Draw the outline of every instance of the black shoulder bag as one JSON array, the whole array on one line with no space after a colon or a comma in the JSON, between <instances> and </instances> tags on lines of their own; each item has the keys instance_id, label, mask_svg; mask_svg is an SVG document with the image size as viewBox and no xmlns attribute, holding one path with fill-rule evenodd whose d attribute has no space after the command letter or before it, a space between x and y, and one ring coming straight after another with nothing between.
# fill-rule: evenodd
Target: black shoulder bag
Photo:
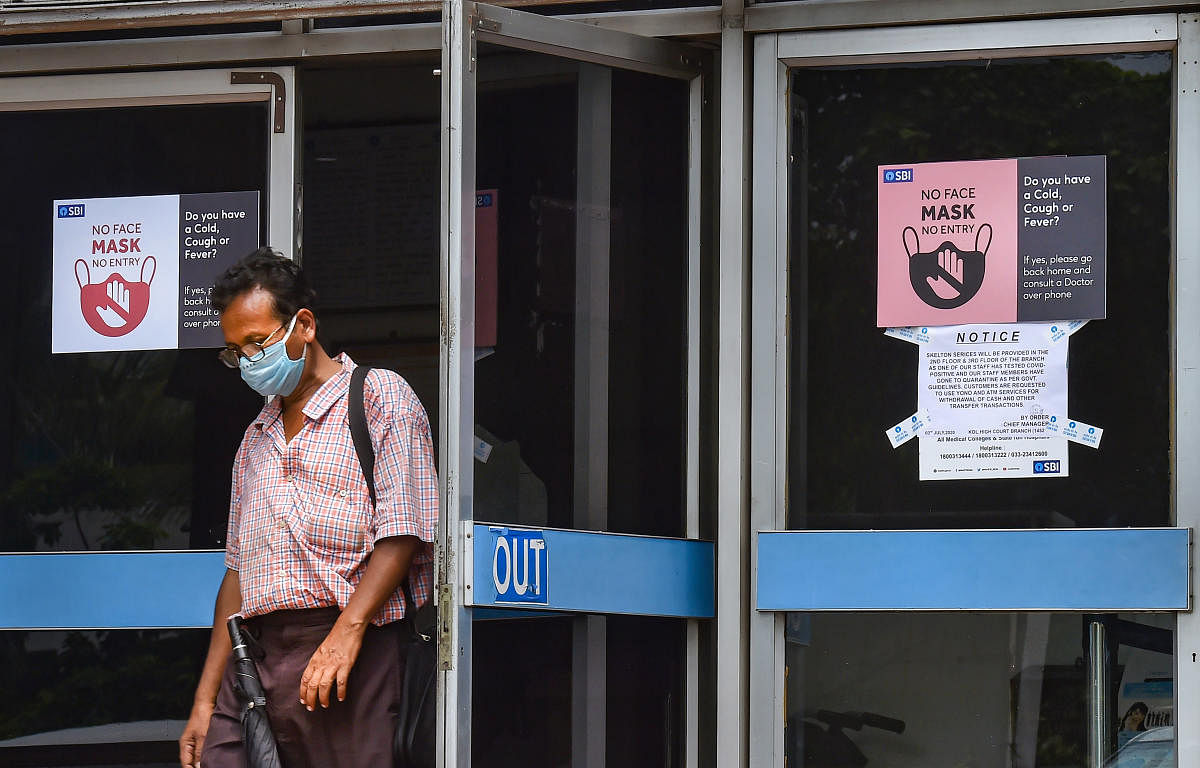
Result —
<instances>
[{"instance_id":1,"label":"black shoulder bag","mask_svg":"<svg viewBox=\"0 0 1200 768\"><path fill-rule=\"evenodd\" d=\"M396 768L434 768L436 761L436 643L434 639L436 628L436 616L432 599L418 611L412 597L407 575L401 586L405 602L405 666L397 728L393 741ZM371 368L359 365L352 373L348 403L350 429L355 448L366 482L373 508L376 503L374 476L375 455L365 415L364 398L364 379Z\"/></svg>"}]
</instances>

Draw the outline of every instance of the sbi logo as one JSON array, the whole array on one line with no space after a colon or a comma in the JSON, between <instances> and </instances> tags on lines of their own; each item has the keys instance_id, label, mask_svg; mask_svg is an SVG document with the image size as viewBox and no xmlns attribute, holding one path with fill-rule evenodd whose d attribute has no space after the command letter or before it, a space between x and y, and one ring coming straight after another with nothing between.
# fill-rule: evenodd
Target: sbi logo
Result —
<instances>
[{"instance_id":1,"label":"sbi logo","mask_svg":"<svg viewBox=\"0 0 1200 768\"><path fill-rule=\"evenodd\" d=\"M1033 464L1033 470L1034 474L1059 474L1061 471L1061 462L1058 460L1048 460L1046 461L1035 461Z\"/></svg>"},{"instance_id":2,"label":"sbi logo","mask_svg":"<svg viewBox=\"0 0 1200 768\"><path fill-rule=\"evenodd\" d=\"M517 530L505 528L492 528L495 538L492 556L492 575L497 603L523 603L546 604L548 600L548 552L543 532L534 530Z\"/></svg>"},{"instance_id":3,"label":"sbi logo","mask_svg":"<svg viewBox=\"0 0 1200 768\"><path fill-rule=\"evenodd\" d=\"M913 180L913 168L904 168L902 169L888 169L883 172L883 183L910 182Z\"/></svg>"}]
</instances>

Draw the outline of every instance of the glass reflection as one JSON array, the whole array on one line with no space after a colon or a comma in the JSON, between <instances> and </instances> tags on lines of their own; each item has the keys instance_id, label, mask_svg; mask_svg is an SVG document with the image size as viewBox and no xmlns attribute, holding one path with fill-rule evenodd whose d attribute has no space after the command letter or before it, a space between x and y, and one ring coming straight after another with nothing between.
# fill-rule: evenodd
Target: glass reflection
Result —
<instances>
[{"instance_id":1,"label":"glass reflection","mask_svg":"<svg viewBox=\"0 0 1200 768\"><path fill-rule=\"evenodd\" d=\"M1093 684L1089 678L1085 628L1092 620L1108 624L1109 687L1105 720L1109 724L1106 752L1114 765L1131 765L1135 755L1173 765L1173 660L1171 641L1175 620L1171 615L1139 615L1130 617L1035 614L789 614L786 621L787 751L789 765L819 768L883 764L900 768L925 768L930 765L1031 768L1087 765L1088 706Z\"/></svg>"},{"instance_id":2,"label":"glass reflection","mask_svg":"<svg viewBox=\"0 0 1200 768\"><path fill-rule=\"evenodd\" d=\"M265 189L268 105L234 104L0 114L0 169L21 183L0 186L0 252L7 272L0 284L0 325L7 330L9 360L0 379L0 551L180 549L220 547L228 508L230 466L239 438L261 401L213 358L213 350L171 350L51 355L52 200L68 197L89 198ZM123 630L78 632L0 631L0 766L161 765L177 763L176 739L187 714L208 631Z\"/></svg>"},{"instance_id":3,"label":"glass reflection","mask_svg":"<svg viewBox=\"0 0 1200 768\"><path fill-rule=\"evenodd\" d=\"M9 551L29 549L143 549L188 546L184 532L190 513L191 480L190 447L176 436L193 432L194 410L188 402L161 397L174 363L175 353L134 353L74 355L61 358L34 358L13 386L18 407L15 436L22 450L17 473L0 502L0 546Z\"/></svg>"},{"instance_id":4,"label":"glass reflection","mask_svg":"<svg viewBox=\"0 0 1200 768\"><path fill-rule=\"evenodd\" d=\"M0 286L0 323L8 331L10 362L0 380L0 551L190 548L218 546L223 537L229 490L229 468L239 437L262 402L205 350L175 350L53 355L50 351L52 312L52 201L69 196L85 198L264 189L266 177L267 107L257 104L236 104L0 114L0 167L23 183L0 188L0 246L8 271Z\"/></svg>"},{"instance_id":5,"label":"glass reflection","mask_svg":"<svg viewBox=\"0 0 1200 768\"><path fill-rule=\"evenodd\" d=\"M163 631L125 630L96 632L0 632L0 689L10 694L0 698L0 765L17 766L117 764L134 765L177 763L177 739L188 714L201 660L208 640L208 630Z\"/></svg>"},{"instance_id":6,"label":"glass reflection","mask_svg":"<svg viewBox=\"0 0 1200 768\"><path fill-rule=\"evenodd\" d=\"M687 237L686 197L688 92L685 83L545 57L510 53L480 45L480 73L477 186L498 193L496 337L494 349L478 350L474 373L475 437L489 447L474 463L473 516L476 520L666 536L684 535L684 484ZM682 766L684 622L641 617L591 616L571 619L535 617L475 621L472 764L482 766L565 766L601 748L610 765ZM600 724L588 718L598 705L606 711Z\"/></svg>"},{"instance_id":7,"label":"glass reflection","mask_svg":"<svg viewBox=\"0 0 1200 768\"><path fill-rule=\"evenodd\" d=\"M966 528L1161 525L1168 523L1169 245L1168 165L1171 117L1171 54L1144 54L793 70L790 102L792 155L790 293L793 304L789 446L790 527L820 529L887 528ZM877 166L884 164L1058 155L1107 155L1108 169L1108 319L1093 322L1070 338L1068 399L1072 410L1108 431L1101 451L1071 446L1070 478L918 482L917 440L894 451L880 432L916 410L917 354L915 346L885 337L876 326Z\"/></svg>"}]
</instances>

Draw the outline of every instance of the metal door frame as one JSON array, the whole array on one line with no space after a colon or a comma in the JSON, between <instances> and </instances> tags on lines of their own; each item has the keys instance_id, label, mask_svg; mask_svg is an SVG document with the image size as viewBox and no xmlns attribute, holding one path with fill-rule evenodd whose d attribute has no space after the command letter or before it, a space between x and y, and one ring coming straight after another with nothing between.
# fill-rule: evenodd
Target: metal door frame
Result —
<instances>
[{"instance_id":1,"label":"metal door frame","mask_svg":"<svg viewBox=\"0 0 1200 768\"><path fill-rule=\"evenodd\" d=\"M41 583L46 591L41 597L48 605L75 606L68 610L32 614L15 604L0 612L0 628L49 629L187 628L212 626L211 605L224 568L219 551L149 550L136 552L53 552L0 554L0 577L14 583ZM262 102L272 105L263 128L269 137L266 188L268 241L291 257L297 245L297 121L299 114L294 68L252 66L220 69L23 77L0 77L0 112L19 112L160 106ZM127 586L122 598L101 612L69 595L76 585L45 577L51 573L80 573L83 583L108 586L120 584ZM179 595L191 595L203 598L181 606Z\"/></svg>"},{"instance_id":2,"label":"metal door frame","mask_svg":"<svg viewBox=\"0 0 1200 768\"><path fill-rule=\"evenodd\" d=\"M0 78L0 111L29 111L55 109L78 109L261 101L274 102L277 110L265 127L270 137L268 165L268 241L290 257L296 252L297 154L298 150L296 121L299 115L294 67L253 67L198 70ZM253 72L253 78L240 77L238 83L232 83L234 73Z\"/></svg>"},{"instance_id":3,"label":"metal door frame","mask_svg":"<svg viewBox=\"0 0 1200 768\"><path fill-rule=\"evenodd\" d=\"M700 341L699 337L701 113L703 98L702 68L698 51L680 44L551 17L460 0L447 0L443 10L442 169L443 174L441 379L442 409L440 444L443 512L439 534L442 548L438 566L440 683L439 688L439 767L471 765L472 609L464 606L466 534L472 517L474 389L474 233L477 42L488 42L523 50L550 54L582 62L649 73L690 82L688 196L687 377L686 535L693 538L699 534L698 460ZM691 619L687 633L687 704L686 765L695 765L698 740L695 695L699 661L696 622Z\"/></svg>"},{"instance_id":4,"label":"metal door frame","mask_svg":"<svg viewBox=\"0 0 1200 768\"><path fill-rule=\"evenodd\" d=\"M750 530L769 531L786 528L786 433L788 402L788 225L789 185L787 154L789 67L891 63L1161 50L1174 51L1176 79L1172 149L1172 243L1173 451L1172 525L1194 528L1200 520L1200 445L1196 417L1200 407L1200 218L1193 214L1200 206L1200 146L1188 139L1200 130L1200 70L1193 61L1200 53L1200 15L1151 14L1092 18L1004 21L765 34L755 37L753 60L753 120L752 199L756 201L752 221L750 452ZM784 687L784 614L750 609L749 764L758 768L781 768L784 764L783 717ZM1200 711L1200 666L1190 663L1192 649L1200 643L1200 623L1191 611L1179 613L1176 636L1177 742L1180 768L1200 767L1200 729L1185 713ZM757 536L750 557L758 564Z\"/></svg>"}]
</instances>

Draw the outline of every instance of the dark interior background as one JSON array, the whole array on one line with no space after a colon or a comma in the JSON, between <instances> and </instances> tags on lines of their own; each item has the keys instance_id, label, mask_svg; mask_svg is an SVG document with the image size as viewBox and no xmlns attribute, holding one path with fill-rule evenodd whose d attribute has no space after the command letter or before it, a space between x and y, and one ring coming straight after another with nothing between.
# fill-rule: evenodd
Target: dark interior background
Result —
<instances>
[{"instance_id":1,"label":"dark interior background","mask_svg":"<svg viewBox=\"0 0 1200 768\"><path fill-rule=\"evenodd\" d=\"M575 528L574 490L575 354L575 242L578 91L573 73L539 79L505 81L479 90L477 188L500 190L498 339L496 351L475 364L475 422L503 441L515 441L528 468L545 485L547 526ZM684 533L684 417L685 413L687 92L685 84L616 70L612 74L612 194L609 320L608 531L681 537ZM473 764L483 767L570 765L573 619L534 617L476 622L474 640ZM614 766L682 765L684 621L611 615L607 621L607 758Z\"/></svg>"}]
</instances>

